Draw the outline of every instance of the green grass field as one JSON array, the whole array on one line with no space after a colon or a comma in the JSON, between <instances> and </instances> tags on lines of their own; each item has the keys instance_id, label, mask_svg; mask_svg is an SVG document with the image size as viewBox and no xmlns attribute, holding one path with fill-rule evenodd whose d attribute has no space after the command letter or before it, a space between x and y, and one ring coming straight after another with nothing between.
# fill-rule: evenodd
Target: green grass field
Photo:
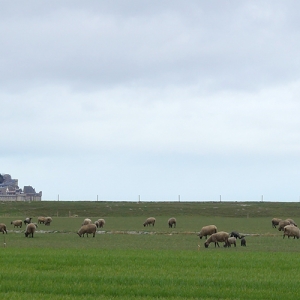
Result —
<instances>
[{"instance_id":1,"label":"green grass field","mask_svg":"<svg viewBox=\"0 0 300 300\"><path fill-rule=\"evenodd\" d=\"M271 217L292 218L297 222L299 203L278 204L274 203L188 203L141 203L75 202L69 203L45 202L35 203L0 203L0 222L6 224L9 231L7 235L0 234L0 253L1 257L0 270L0 299L200 299L298 299L300 258L298 253L300 249L300 240L283 238L281 232L271 227ZM236 248L215 248L212 243L207 249L203 246L205 239L200 240L196 234L203 225L215 224L219 230L229 231L236 230L246 235L247 247L241 247L239 240ZM35 223L39 215L52 215L53 223L49 226L39 225L34 238L24 238L24 228L14 229L10 222L15 219L32 216ZM105 227L98 230L96 237L80 238L76 233L85 217L90 217L93 221L100 217L104 217L106 221ZM143 227L144 220L151 215L157 218L155 227ZM177 227L170 229L167 225L167 219L173 216L177 218ZM75 214L79 217L67 217Z\"/></svg>"}]
</instances>

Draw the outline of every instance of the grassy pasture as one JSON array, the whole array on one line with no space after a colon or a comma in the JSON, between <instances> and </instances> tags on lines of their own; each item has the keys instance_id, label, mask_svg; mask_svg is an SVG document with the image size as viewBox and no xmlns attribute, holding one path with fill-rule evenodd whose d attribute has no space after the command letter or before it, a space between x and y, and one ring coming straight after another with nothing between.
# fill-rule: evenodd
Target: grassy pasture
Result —
<instances>
[{"instance_id":1,"label":"grassy pasture","mask_svg":"<svg viewBox=\"0 0 300 300\"><path fill-rule=\"evenodd\" d=\"M255 208L234 203L209 203L206 207L202 202L200 208L194 204L190 205L178 203L168 212L169 203L141 203L150 210L135 213L141 207L136 203L109 203L111 208L107 207L107 203L88 203L85 212L80 201L76 210L76 202L72 204L72 211L77 212L78 217L70 217L66 203L51 202L54 207L51 214L48 201L43 213L42 203L23 203L11 210L8 205L0 203L0 208L5 207L0 213L0 222L6 223L9 231L7 235L0 234L0 298L5 299L166 299L280 299L285 298L298 299L300 258L300 240L282 238L282 233L271 227L271 217L293 218L298 222L297 215L298 203L289 204L286 211L276 203L270 203L262 208L260 203L254 204ZM215 223L219 230L229 231L236 230L247 235L247 247L241 247L239 241L236 248L215 248L212 243L207 250L203 247L204 239L200 240L196 235L202 226ZM24 237L24 228L14 229L10 222L15 219L31 216L36 223L38 215L50 215L54 218L51 226L40 225L34 239ZM99 229L95 238L79 238L76 233L85 217L91 217L93 221L100 217L104 217L106 221L104 229ZM142 224L147 216L155 216L157 220L155 227L143 227ZM176 216L178 224L176 228L168 229L167 219L172 216ZM262 215L254 216L255 210L263 211ZM226 217L224 210L232 212ZM214 211L211 215L207 214L207 210ZM104 210L111 209L110 215Z\"/></svg>"}]
</instances>

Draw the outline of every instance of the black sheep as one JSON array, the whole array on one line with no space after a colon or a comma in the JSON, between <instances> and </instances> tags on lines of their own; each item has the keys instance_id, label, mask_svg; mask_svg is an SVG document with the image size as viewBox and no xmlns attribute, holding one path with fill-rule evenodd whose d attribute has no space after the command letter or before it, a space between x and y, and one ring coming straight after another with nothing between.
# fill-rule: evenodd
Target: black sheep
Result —
<instances>
[{"instance_id":1,"label":"black sheep","mask_svg":"<svg viewBox=\"0 0 300 300\"><path fill-rule=\"evenodd\" d=\"M242 237L241 240L241 246L245 246L246 248L246 241L244 237Z\"/></svg>"},{"instance_id":2,"label":"black sheep","mask_svg":"<svg viewBox=\"0 0 300 300\"><path fill-rule=\"evenodd\" d=\"M242 237L237 231L233 231L230 233L230 237L233 237L241 239Z\"/></svg>"}]
</instances>

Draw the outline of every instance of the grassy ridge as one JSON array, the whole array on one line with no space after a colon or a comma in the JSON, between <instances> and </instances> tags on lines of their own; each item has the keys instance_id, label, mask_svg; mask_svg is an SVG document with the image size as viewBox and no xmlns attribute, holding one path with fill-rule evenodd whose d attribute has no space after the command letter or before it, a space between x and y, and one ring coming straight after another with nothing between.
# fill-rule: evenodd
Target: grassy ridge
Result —
<instances>
[{"instance_id":1,"label":"grassy ridge","mask_svg":"<svg viewBox=\"0 0 300 300\"><path fill-rule=\"evenodd\" d=\"M81 217L95 217L100 216L105 217L148 216L152 215L157 216L209 216L232 217L273 217L288 218L286 217L296 218L300 212L300 203L298 202L212 202L123 202L89 201L41 201L39 202L0 202L0 215L5 216L29 216L36 217L40 215L47 215L52 216L67 217L71 215L77 215Z\"/></svg>"}]
</instances>

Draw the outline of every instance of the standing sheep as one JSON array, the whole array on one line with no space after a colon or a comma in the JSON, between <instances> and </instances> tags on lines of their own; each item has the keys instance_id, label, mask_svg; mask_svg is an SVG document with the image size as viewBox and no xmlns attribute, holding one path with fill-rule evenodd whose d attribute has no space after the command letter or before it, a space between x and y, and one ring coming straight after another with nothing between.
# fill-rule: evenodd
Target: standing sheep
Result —
<instances>
[{"instance_id":1,"label":"standing sheep","mask_svg":"<svg viewBox=\"0 0 300 300\"><path fill-rule=\"evenodd\" d=\"M288 225L290 225L290 222L286 220L281 220L278 225L278 229L279 231L283 231L285 226Z\"/></svg>"},{"instance_id":2,"label":"standing sheep","mask_svg":"<svg viewBox=\"0 0 300 300\"><path fill-rule=\"evenodd\" d=\"M39 216L38 219L38 224L45 224L46 219L47 218L43 216Z\"/></svg>"},{"instance_id":3,"label":"standing sheep","mask_svg":"<svg viewBox=\"0 0 300 300\"><path fill-rule=\"evenodd\" d=\"M4 223L0 223L0 232L4 233L2 234L6 233L7 235L7 229L5 224Z\"/></svg>"},{"instance_id":4,"label":"standing sheep","mask_svg":"<svg viewBox=\"0 0 300 300\"><path fill-rule=\"evenodd\" d=\"M31 222L32 218L31 217L27 217L26 219L25 217L24 224L24 225L32 223Z\"/></svg>"},{"instance_id":5,"label":"standing sheep","mask_svg":"<svg viewBox=\"0 0 300 300\"><path fill-rule=\"evenodd\" d=\"M99 228L103 228L105 224L105 220L103 219L98 219L98 222Z\"/></svg>"},{"instance_id":6,"label":"standing sheep","mask_svg":"<svg viewBox=\"0 0 300 300\"><path fill-rule=\"evenodd\" d=\"M88 218L84 219L84 220L82 224L82 226L85 225L92 224L92 223L91 219Z\"/></svg>"},{"instance_id":7,"label":"standing sheep","mask_svg":"<svg viewBox=\"0 0 300 300\"><path fill-rule=\"evenodd\" d=\"M15 220L10 223L15 226L13 227L16 228L14 227L20 228L18 227L22 228L23 221L21 220Z\"/></svg>"},{"instance_id":8,"label":"standing sheep","mask_svg":"<svg viewBox=\"0 0 300 300\"><path fill-rule=\"evenodd\" d=\"M212 234L209 238L208 238L204 244L205 248L209 248L208 247L211 242L214 242L215 244L215 248L216 246L220 247L219 246L218 242L224 242L226 246L228 243L229 233L223 231Z\"/></svg>"},{"instance_id":9,"label":"standing sheep","mask_svg":"<svg viewBox=\"0 0 300 300\"><path fill-rule=\"evenodd\" d=\"M300 229L297 227L293 225L288 225L284 227L284 231L283 238L285 238L285 236L289 236L287 237L290 238L290 236L294 237L295 240L295 238L299 239L300 237Z\"/></svg>"},{"instance_id":10,"label":"standing sheep","mask_svg":"<svg viewBox=\"0 0 300 300\"><path fill-rule=\"evenodd\" d=\"M32 223L30 223L26 226L25 237L31 236L29 235L31 234L32 239L35 232L36 228L36 224Z\"/></svg>"},{"instance_id":11,"label":"standing sheep","mask_svg":"<svg viewBox=\"0 0 300 300\"><path fill-rule=\"evenodd\" d=\"M50 217L46 217L45 220L44 224L47 226L49 226L51 224L52 220L52 218Z\"/></svg>"},{"instance_id":12,"label":"standing sheep","mask_svg":"<svg viewBox=\"0 0 300 300\"><path fill-rule=\"evenodd\" d=\"M169 228L172 228L174 224L174 229L176 226L176 218L173 217L169 219L168 222Z\"/></svg>"},{"instance_id":13,"label":"standing sheep","mask_svg":"<svg viewBox=\"0 0 300 300\"><path fill-rule=\"evenodd\" d=\"M288 219L285 220L291 223L289 224L296 226L297 228L297 225L293 219L288 218Z\"/></svg>"},{"instance_id":14,"label":"standing sheep","mask_svg":"<svg viewBox=\"0 0 300 300\"><path fill-rule=\"evenodd\" d=\"M209 235L213 235L211 234L217 233L217 227L214 225L210 225L206 226L202 227L202 228L198 235L201 240L203 236L207 239L208 234Z\"/></svg>"},{"instance_id":15,"label":"standing sheep","mask_svg":"<svg viewBox=\"0 0 300 300\"><path fill-rule=\"evenodd\" d=\"M278 223L282 220L278 218L274 218L271 220L272 226L272 228L277 228L275 227L280 224Z\"/></svg>"},{"instance_id":16,"label":"standing sheep","mask_svg":"<svg viewBox=\"0 0 300 300\"><path fill-rule=\"evenodd\" d=\"M224 244L224 247L231 247L232 243L236 248L236 237L229 237L228 240L228 244L226 244L228 245Z\"/></svg>"},{"instance_id":17,"label":"standing sheep","mask_svg":"<svg viewBox=\"0 0 300 300\"><path fill-rule=\"evenodd\" d=\"M143 224L144 228L146 226L152 225L154 228L154 226L156 219L153 217L149 217L151 218L147 218L145 222Z\"/></svg>"},{"instance_id":18,"label":"standing sheep","mask_svg":"<svg viewBox=\"0 0 300 300\"><path fill-rule=\"evenodd\" d=\"M245 246L246 248L246 241L244 236L241 240L241 246Z\"/></svg>"},{"instance_id":19,"label":"standing sheep","mask_svg":"<svg viewBox=\"0 0 300 300\"><path fill-rule=\"evenodd\" d=\"M230 233L230 237L235 237L237 239L238 238L240 239L244 236L241 236L237 231L233 231Z\"/></svg>"},{"instance_id":20,"label":"standing sheep","mask_svg":"<svg viewBox=\"0 0 300 300\"><path fill-rule=\"evenodd\" d=\"M95 224L88 224L86 225L82 225L82 227L78 230L77 235L78 233L79 237L83 236L84 238L84 234L86 234L88 238L88 234L93 234L93 237L95 237L95 235L97 228Z\"/></svg>"}]
</instances>

